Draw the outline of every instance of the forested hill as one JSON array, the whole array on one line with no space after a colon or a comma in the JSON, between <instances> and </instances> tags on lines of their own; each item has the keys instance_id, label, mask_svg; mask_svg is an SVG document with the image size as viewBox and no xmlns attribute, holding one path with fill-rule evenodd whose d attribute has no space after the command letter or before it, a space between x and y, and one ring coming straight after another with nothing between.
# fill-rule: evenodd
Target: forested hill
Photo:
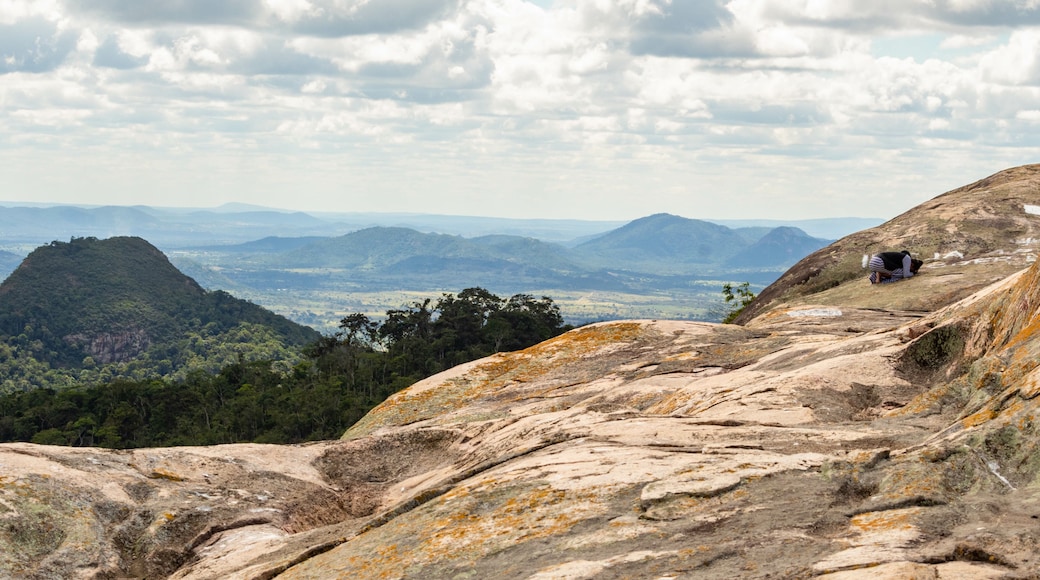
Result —
<instances>
[{"instance_id":1,"label":"forested hill","mask_svg":"<svg viewBox=\"0 0 1040 580\"><path fill-rule=\"evenodd\" d=\"M27 356L48 369L92 370L96 365L123 364L122 372L164 375L193 362L217 369L229 359L243 356L272 359L321 337L317 332L224 292L208 292L174 267L160 250L138 237L119 237L102 240L76 237L69 242L57 242L35 249L0 286L0 355L3 391L33 386L22 384L31 374L19 363L12 377L7 366L13 356L24 360ZM204 364L220 350L219 359Z\"/></svg>"}]
</instances>

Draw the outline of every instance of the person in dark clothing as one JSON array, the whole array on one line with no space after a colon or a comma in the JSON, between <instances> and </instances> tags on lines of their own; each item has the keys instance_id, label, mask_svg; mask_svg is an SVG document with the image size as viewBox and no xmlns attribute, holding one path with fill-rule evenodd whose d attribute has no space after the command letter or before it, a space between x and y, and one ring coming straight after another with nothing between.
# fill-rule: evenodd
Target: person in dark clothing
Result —
<instances>
[{"instance_id":1,"label":"person in dark clothing","mask_svg":"<svg viewBox=\"0 0 1040 580\"><path fill-rule=\"evenodd\" d=\"M899 252L883 252L870 258L868 265L871 272L869 278L871 284L893 282L912 277L917 273L923 264L922 260L912 258L909 251L905 250Z\"/></svg>"}]
</instances>

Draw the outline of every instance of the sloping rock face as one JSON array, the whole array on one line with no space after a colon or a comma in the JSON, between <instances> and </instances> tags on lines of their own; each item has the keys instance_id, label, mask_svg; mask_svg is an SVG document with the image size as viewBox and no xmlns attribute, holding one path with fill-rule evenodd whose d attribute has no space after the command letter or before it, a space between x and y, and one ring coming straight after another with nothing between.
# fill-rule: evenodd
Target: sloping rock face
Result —
<instances>
[{"instance_id":1,"label":"sloping rock face","mask_svg":"<svg viewBox=\"0 0 1040 580\"><path fill-rule=\"evenodd\" d=\"M660 321L631 321L586 326L524 351L490 357L425 380L387 400L339 440L299 446L252 445L113 451L14 444L0 446L0 576L28 578L699 578L1035 578L1040 571L1040 420L1036 419L1040 380L1040 266L1033 266L930 314L812 305L776 310L746 326Z\"/></svg>"},{"instance_id":2,"label":"sloping rock face","mask_svg":"<svg viewBox=\"0 0 1040 580\"><path fill-rule=\"evenodd\" d=\"M978 258L932 260L922 277L875 287L858 278L815 293L792 293L768 302L742 326L670 321L627 321L586 326L521 352L497 355L438 374L393 396L338 440L298 446L249 445L121 451L0 444L0 578L370 578L401 579L466 578L578 579L585 578L861 578L1040 578L1040 270L1031 238L1035 221L1025 197L1000 187L1032 181L1040 167L1014 169L929 207L938 214L958 201L941 225L958 247L987 247ZM963 218L971 190L988 210ZM880 240L899 248L906 239ZM819 277L831 271L822 257Z\"/></svg>"},{"instance_id":3,"label":"sloping rock face","mask_svg":"<svg viewBox=\"0 0 1040 580\"><path fill-rule=\"evenodd\" d=\"M977 182L943 194L879 226L850 235L804 258L763 291L735 322L742 325L772 308L809 304L822 304L871 308L929 311L954 302L1029 265L1040 247L1040 163L1005 170ZM868 272L863 269L863 256L904 249L925 261L918 283L911 290L901 288L899 292L863 291Z\"/></svg>"}]
</instances>

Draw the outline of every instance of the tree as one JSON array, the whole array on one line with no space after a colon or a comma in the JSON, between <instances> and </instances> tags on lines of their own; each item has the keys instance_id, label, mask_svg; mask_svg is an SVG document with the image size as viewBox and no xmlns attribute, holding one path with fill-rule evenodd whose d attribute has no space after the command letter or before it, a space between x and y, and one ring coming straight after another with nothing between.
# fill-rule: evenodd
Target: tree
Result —
<instances>
[{"instance_id":1,"label":"tree","mask_svg":"<svg viewBox=\"0 0 1040 580\"><path fill-rule=\"evenodd\" d=\"M483 331L489 320L502 309L503 300L485 289L476 287L463 290L457 297L450 294L444 294L435 307L439 315L433 325L435 349L442 367L446 368L490 354L494 351L489 341L485 340Z\"/></svg>"},{"instance_id":2,"label":"tree","mask_svg":"<svg viewBox=\"0 0 1040 580\"><path fill-rule=\"evenodd\" d=\"M402 310L388 310L386 319L377 333L386 346L389 355L388 366L391 373L400 377L414 377L414 380L433 374L440 370L435 363L431 341L434 311L430 308L431 299L426 299L422 302L415 302L411 308Z\"/></svg>"},{"instance_id":3,"label":"tree","mask_svg":"<svg viewBox=\"0 0 1040 580\"><path fill-rule=\"evenodd\" d=\"M722 292L724 299L727 304L734 303L722 319L722 323L730 323L737 318L746 307L753 302L756 296L750 289L750 283L746 281L734 287L729 281L723 285Z\"/></svg>"},{"instance_id":4,"label":"tree","mask_svg":"<svg viewBox=\"0 0 1040 580\"><path fill-rule=\"evenodd\" d=\"M340 321L339 328L342 329L341 335L345 338L345 342L351 345L364 346L371 345L378 337L379 325L368 318L365 314L359 313L355 313L347 316Z\"/></svg>"},{"instance_id":5,"label":"tree","mask_svg":"<svg viewBox=\"0 0 1040 580\"><path fill-rule=\"evenodd\" d=\"M538 299L526 294L516 294L507 301L501 311L496 314L493 324L489 324L489 330L494 341L494 352L522 349L533 345L565 332L571 327L565 326L558 306L547 296Z\"/></svg>"}]
</instances>

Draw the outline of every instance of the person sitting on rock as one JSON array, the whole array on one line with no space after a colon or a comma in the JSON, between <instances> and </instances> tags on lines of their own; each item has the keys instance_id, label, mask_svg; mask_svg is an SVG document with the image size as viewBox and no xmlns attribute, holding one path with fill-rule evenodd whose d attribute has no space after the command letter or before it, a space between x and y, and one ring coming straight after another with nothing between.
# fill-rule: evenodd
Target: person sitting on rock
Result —
<instances>
[{"instance_id":1,"label":"person sitting on rock","mask_svg":"<svg viewBox=\"0 0 1040 580\"><path fill-rule=\"evenodd\" d=\"M922 260L912 258L909 251L904 250L900 252L883 252L870 258L868 265L871 272L869 279L872 284L894 282L914 276L923 264Z\"/></svg>"}]
</instances>

